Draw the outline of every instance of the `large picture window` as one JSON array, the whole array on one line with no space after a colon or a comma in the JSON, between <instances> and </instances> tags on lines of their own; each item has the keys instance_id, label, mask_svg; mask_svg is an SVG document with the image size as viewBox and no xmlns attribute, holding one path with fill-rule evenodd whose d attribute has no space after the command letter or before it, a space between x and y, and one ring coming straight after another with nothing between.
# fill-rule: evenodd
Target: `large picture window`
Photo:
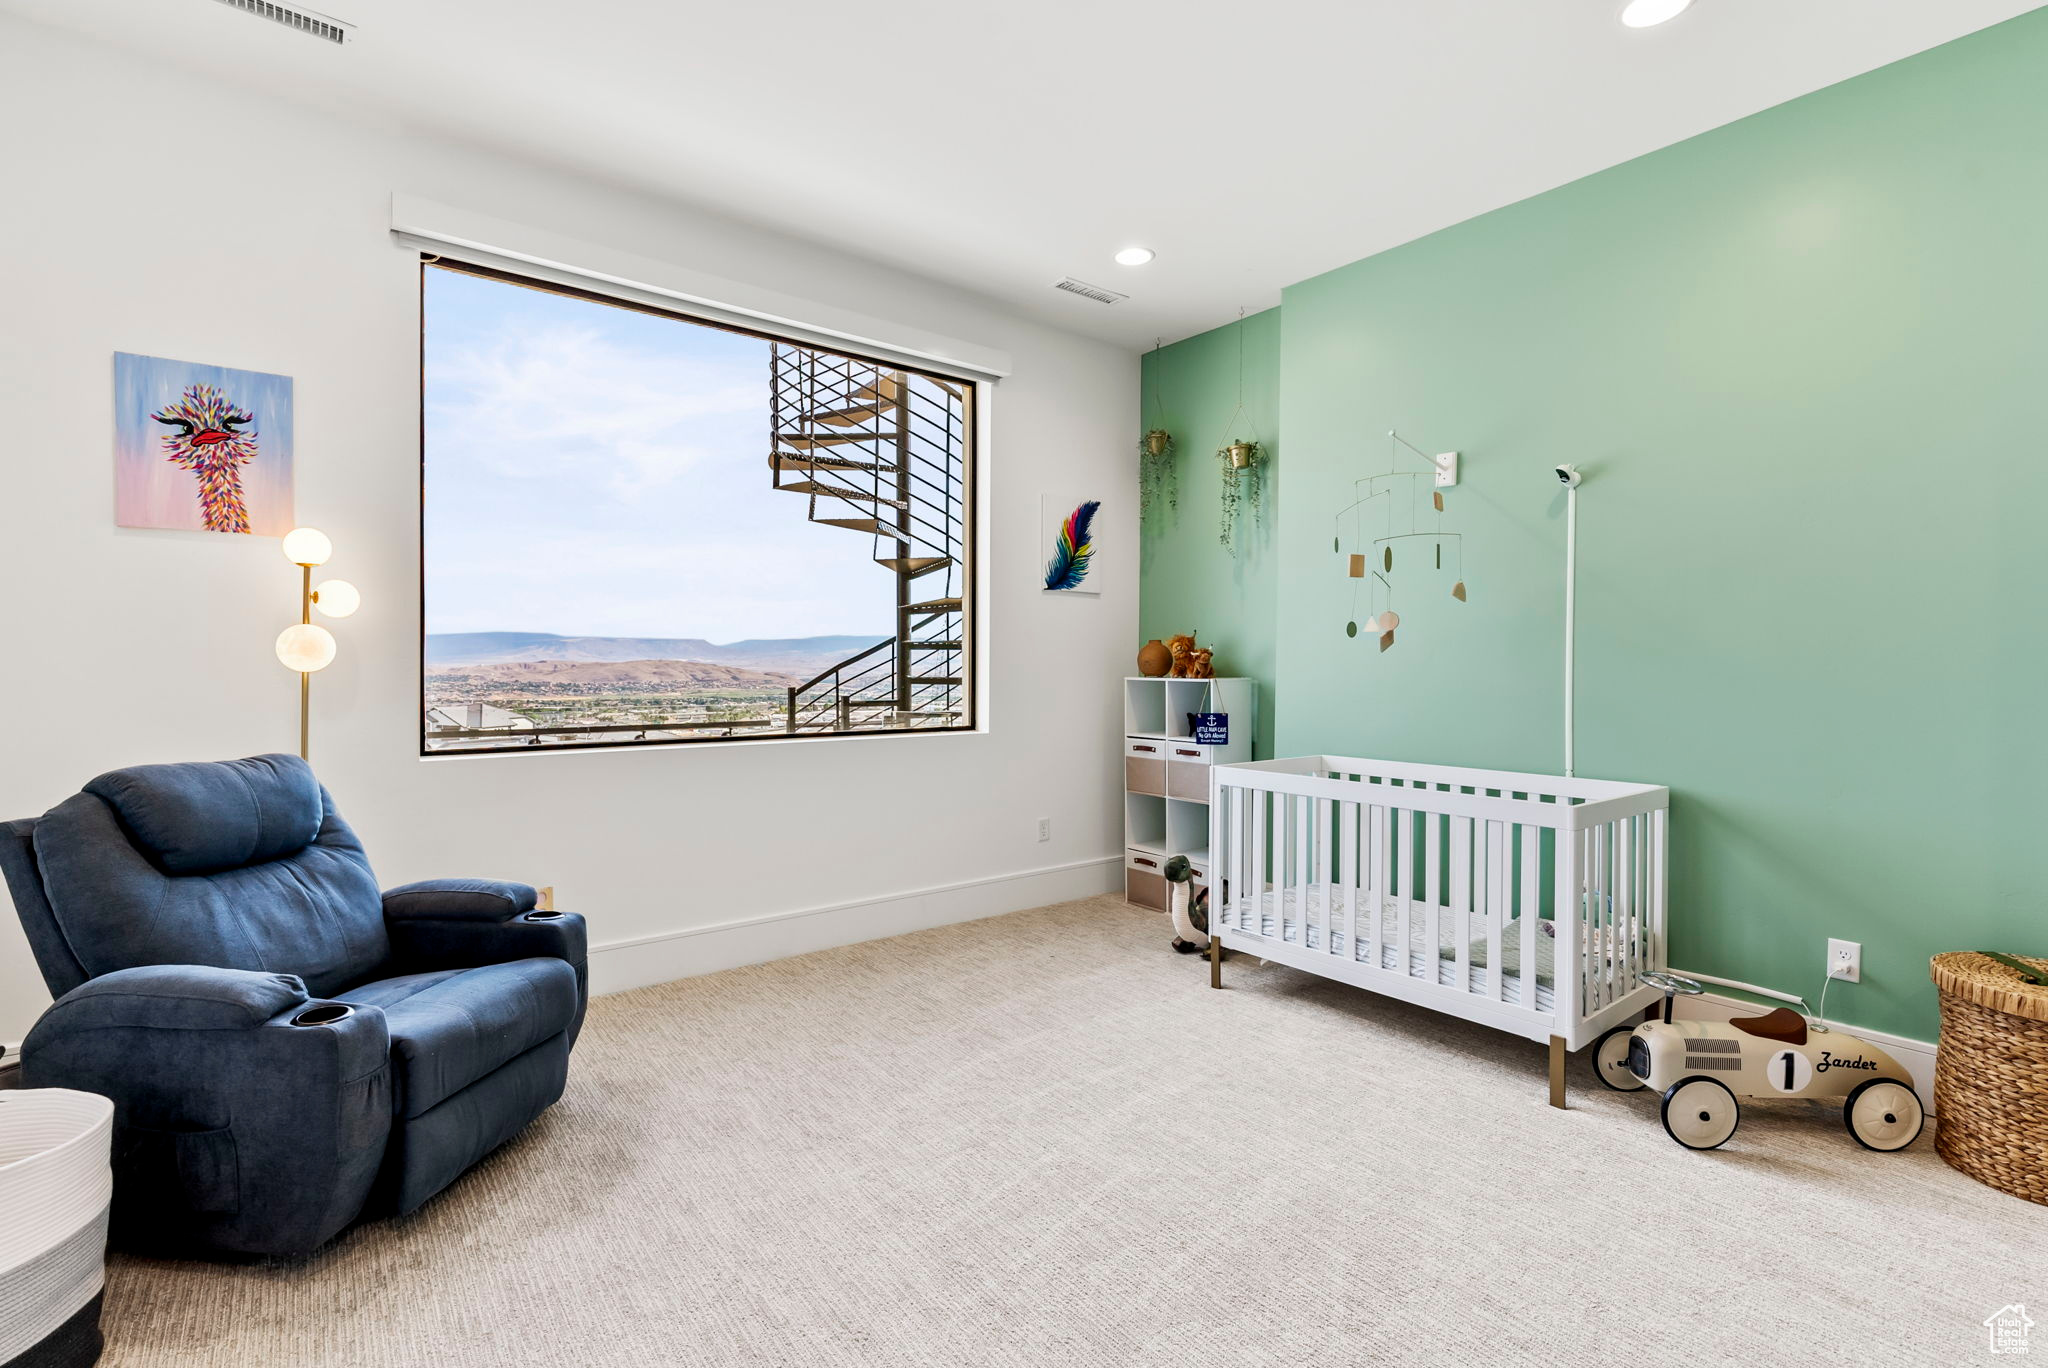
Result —
<instances>
[{"instance_id":1,"label":"large picture window","mask_svg":"<svg viewBox=\"0 0 2048 1368\"><path fill-rule=\"evenodd\" d=\"M428 754L972 728L973 383L453 262L422 263L423 551L422 750Z\"/></svg>"}]
</instances>

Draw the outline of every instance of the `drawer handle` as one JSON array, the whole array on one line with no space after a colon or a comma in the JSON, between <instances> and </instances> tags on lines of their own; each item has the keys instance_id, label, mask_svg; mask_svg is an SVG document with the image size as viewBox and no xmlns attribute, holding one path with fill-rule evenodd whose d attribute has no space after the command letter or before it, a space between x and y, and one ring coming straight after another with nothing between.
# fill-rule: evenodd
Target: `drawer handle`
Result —
<instances>
[{"instance_id":1,"label":"drawer handle","mask_svg":"<svg viewBox=\"0 0 2048 1368\"><path fill-rule=\"evenodd\" d=\"M1152 868L1156 867L1156 861L1144 858L1137 858L1132 862L1139 866L1147 868Z\"/></svg>"},{"instance_id":2,"label":"drawer handle","mask_svg":"<svg viewBox=\"0 0 2048 1368\"><path fill-rule=\"evenodd\" d=\"M1158 749L1154 746L1148 745L1134 745L1131 749L1135 752L1154 753Z\"/></svg>"},{"instance_id":3,"label":"drawer handle","mask_svg":"<svg viewBox=\"0 0 2048 1368\"><path fill-rule=\"evenodd\" d=\"M1183 756L1187 756L1199 758L1203 754L1199 750L1195 750L1176 748L1176 754Z\"/></svg>"}]
</instances>

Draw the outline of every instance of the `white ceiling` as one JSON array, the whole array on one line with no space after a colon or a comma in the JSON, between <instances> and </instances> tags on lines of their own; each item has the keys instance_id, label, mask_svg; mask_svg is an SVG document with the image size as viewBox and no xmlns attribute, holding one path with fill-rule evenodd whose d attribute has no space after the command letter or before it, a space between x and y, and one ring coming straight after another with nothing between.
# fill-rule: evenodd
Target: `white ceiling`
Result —
<instances>
[{"instance_id":1,"label":"white ceiling","mask_svg":"<svg viewBox=\"0 0 2048 1368\"><path fill-rule=\"evenodd\" d=\"M317 0L315 6L359 26L340 49L205 0L0 0L0 9L155 54L235 71L237 80L660 193L960 285L1039 317L1133 346L1187 335L1273 303L1284 286L2037 7L2036 0L1705 0L1662 29L1631 31L1616 22L1621 0L1152 0L867 0ZM1068 273L1132 296L1108 307L1049 289ZM1132 242L1157 249L1153 265L1121 268L1110 255Z\"/></svg>"}]
</instances>

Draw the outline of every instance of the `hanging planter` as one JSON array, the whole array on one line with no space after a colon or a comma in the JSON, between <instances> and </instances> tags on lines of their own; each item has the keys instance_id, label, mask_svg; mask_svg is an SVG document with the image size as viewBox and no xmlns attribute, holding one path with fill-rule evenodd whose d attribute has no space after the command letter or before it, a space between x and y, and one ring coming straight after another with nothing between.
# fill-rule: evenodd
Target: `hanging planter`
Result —
<instances>
[{"instance_id":1,"label":"hanging planter","mask_svg":"<svg viewBox=\"0 0 2048 1368\"><path fill-rule=\"evenodd\" d=\"M1177 511L1177 483L1174 464L1175 442L1170 432L1162 428L1154 428L1145 433L1139 444L1141 513L1151 513L1162 500L1170 511Z\"/></svg>"},{"instance_id":2,"label":"hanging planter","mask_svg":"<svg viewBox=\"0 0 2048 1368\"><path fill-rule=\"evenodd\" d=\"M1257 521L1262 491L1263 446L1244 406L1243 314L1241 309L1237 329L1238 353L1238 393L1236 407L1224 431L1224 440L1217 450L1222 476L1222 490L1219 542L1235 556L1239 548L1238 523L1248 507L1252 520ZM1246 435L1238 435L1241 423Z\"/></svg>"},{"instance_id":3,"label":"hanging planter","mask_svg":"<svg viewBox=\"0 0 2048 1368\"><path fill-rule=\"evenodd\" d=\"M1165 426L1153 426L1146 431L1139 442L1141 517L1153 513L1163 501L1168 512L1177 512L1178 495L1174 437ZM1152 379L1150 405L1156 422L1164 413L1159 384L1159 352L1163 346L1163 339L1157 339L1152 357Z\"/></svg>"},{"instance_id":4,"label":"hanging planter","mask_svg":"<svg viewBox=\"0 0 2048 1368\"><path fill-rule=\"evenodd\" d=\"M1222 492L1219 542L1234 554L1238 551L1238 524L1246 509L1256 522L1262 494L1261 443L1256 440L1232 441L1219 449L1217 454L1222 466Z\"/></svg>"}]
</instances>

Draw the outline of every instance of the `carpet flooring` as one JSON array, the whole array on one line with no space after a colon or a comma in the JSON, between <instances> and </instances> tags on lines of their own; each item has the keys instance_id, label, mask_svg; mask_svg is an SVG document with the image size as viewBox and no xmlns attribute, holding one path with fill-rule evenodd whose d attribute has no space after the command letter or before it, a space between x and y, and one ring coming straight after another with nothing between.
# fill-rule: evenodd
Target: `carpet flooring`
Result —
<instances>
[{"instance_id":1,"label":"carpet flooring","mask_svg":"<svg viewBox=\"0 0 2048 1368\"><path fill-rule=\"evenodd\" d=\"M2016 1301L2048 1323L2048 1212L1956 1175L1933 1155L1930 1134L1902 1155L1870 1155L1852 1143L1834 1108L1791 1102L1753 1107L1724 1151L1692 1154L1664 1136L1652 1096L1602 1092L1574 1057L1571 1111L1548 1109L1541 1047L1281 968L1233 957L1222 993L1208 990L1204 963L1170 953L1164 920L1105 897L903 936L595 1000L562 1103L415 1216L361 1226L309 1261L235 1266L113 1259L107 1294L108 1367L654 1365L754 1368L1448 1364L1962 1364L1986 1354L1985 1317Z\"/></svg>"}]
</instances>

